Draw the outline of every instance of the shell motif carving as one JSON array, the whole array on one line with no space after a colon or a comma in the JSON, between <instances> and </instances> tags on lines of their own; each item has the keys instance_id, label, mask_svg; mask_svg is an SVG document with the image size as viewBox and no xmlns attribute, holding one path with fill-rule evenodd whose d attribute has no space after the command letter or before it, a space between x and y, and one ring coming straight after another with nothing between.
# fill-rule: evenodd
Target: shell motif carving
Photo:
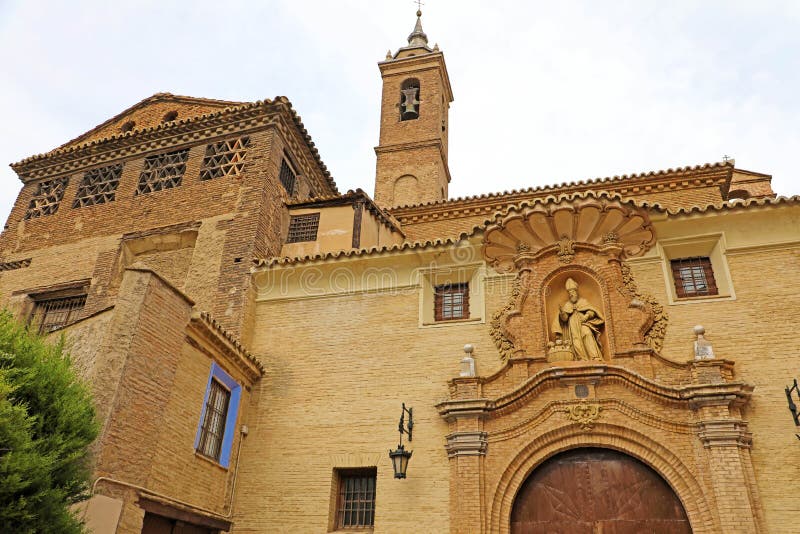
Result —
<instances>
[{"instance_id":1,"label":"shell motif carving","mask_svg":"<svg viewBox=\"0 0 800 534\"><path fill-rule=\"evenodd\" d=\"M570 263L573 257L573 247L578 244L620 247L624 256L631 257L643 254L655 243L655 235L647 213L630 200L622 200L618 194L596 193L592 191L573 195L551 196L514 206L496 216L494 221L488 225L484 234L484 258L499 272L513 271L515 259L522 254L534 258L551 250L556 250L562 263Z\"/></svg>"}]
</instances>

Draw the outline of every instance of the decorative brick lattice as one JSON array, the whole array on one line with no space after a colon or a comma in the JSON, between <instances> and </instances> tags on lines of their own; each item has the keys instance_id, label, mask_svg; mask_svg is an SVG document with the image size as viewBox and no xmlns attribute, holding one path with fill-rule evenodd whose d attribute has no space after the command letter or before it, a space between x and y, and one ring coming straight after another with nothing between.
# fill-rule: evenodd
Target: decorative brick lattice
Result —
<instances>
[{"instance_id":1,"label":"decorative brick lattice","mask_svg":"<svg viewBox=\"0 0 800 534\"><path fill-rule=\"evenodd\" d=\"M69 177L62 177L41 182L38 183L37 189L29 204L29 206L24 218L29 219L56 213L60 204L69 181Z\"/></svg>"},{"instance_id":2,"label":"decorative brick lattice","mask_svg":"<svg viewBox=\"0 0 800 534\"><path fill-rule=\"evenodd\" d=\"M85 173L77 192L76 197L73 203L73 208L77 208L115 201L115 193L118 186L122 170L122 163L90 170Z\"/></svg>"},{"instance_id":3,"label":"decorative brick lattice","mask_svg":"<svg viewBox=\"0 0 800 534\"><path fill-rule=\"evenodd\" d=\"M0 263L0 272L19 269L29 267L31 263L32 259L30 257L25 259Z\"/></svg>"},{"instance_id":4,"label":"decorative brick lattice","mask_svg":"<svg viewBox=\"0 0 800 534\"><path fill-rule=\"evenodd\" d=\"M144 161L144 167L139 179L136 195L146 194L152 192L176 187L180 185L185 172L189 149L183 149L176 151L170 152L147 157Z\"/></svg>"},{"instance_id":5,"label":"decorative brick lattice","mask_svg":"<svg viewBox=\"0 0 800 534\"><path fill-rule=\"evenodd\" d=\"M200 175L200 180L207 180L227 176L238 176L243 170L247 149L249 145L249 137L241 137L235 139L209 144L207 147Z\"/></svg>"},{"instance_id":6,"label":"decorative brick lattice","mask_svg":"<svg viewBox=\"0 0 800 534\"><path fill-rule=\"evenodd\" d=\"M297 215L291 217L287 240L287 243L303 242L308 241L315 241L317 237L320 213L313 213L311 214Z\"/></svg>"}]
</instances>

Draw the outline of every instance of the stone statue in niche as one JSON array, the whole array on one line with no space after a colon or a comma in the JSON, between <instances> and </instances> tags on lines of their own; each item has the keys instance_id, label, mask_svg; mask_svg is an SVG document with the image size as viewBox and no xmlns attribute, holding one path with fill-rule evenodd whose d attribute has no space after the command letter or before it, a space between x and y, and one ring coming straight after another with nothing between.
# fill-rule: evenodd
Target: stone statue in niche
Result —
<instances>
[{"instance_id":1,"label":"stone statue in niche","mask_svg":"<svg viewBox=\"0 0 800 534\"><path fill-rule=\"evenodd\" d=\"M565 360L576 360L580 361L603 360L602 349L599 338L601 330L604 324L604 320L599 310L585 299L579 296L578 284L570 277L565 283L568 296L568 300L558 306L558 315L554 319L550 331L555 339L548 344L549 361Z\"/></svg>"}]
</instances>

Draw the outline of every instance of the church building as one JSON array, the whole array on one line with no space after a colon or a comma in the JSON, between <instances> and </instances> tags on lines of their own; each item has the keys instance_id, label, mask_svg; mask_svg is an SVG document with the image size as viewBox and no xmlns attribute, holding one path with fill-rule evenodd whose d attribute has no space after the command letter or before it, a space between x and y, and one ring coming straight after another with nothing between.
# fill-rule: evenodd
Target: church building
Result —
<instances>
[{"instance_id":1,"label":"church building","mask_svg":"<svg viewBox=\"0 0 800 534\"><path fill-rule=\"evenodd\" d=\"M12 164L23 185L0 239L0 300L22 321L54 340L64 335L77 370L92 386L101 432L92 449L92 497L77 510L95 534L245 534L345 532L542 534L639 533L790 533L800 524L800 449L785 390L800 373L800 354L793 340L800 317L800 198L776 196L769 175L736 167L734 160L461 198L449 197L448 118L455 95L442 50L430 45L419 14L406 44L378 63L383 85L374 192L339 190L287 97L247 103L157 93L49 152Z\"/></svg>"}]
</instances>

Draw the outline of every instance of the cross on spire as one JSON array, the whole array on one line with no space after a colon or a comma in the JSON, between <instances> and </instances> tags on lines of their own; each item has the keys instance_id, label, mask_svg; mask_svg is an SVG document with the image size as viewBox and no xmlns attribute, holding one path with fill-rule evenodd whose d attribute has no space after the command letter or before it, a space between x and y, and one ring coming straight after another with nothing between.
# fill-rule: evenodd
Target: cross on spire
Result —
<instances>
[{"instance_id":1,"label":"cross on spire","mask_svg":"<svg viewBox=\"0 0 800 534\"><path fill-rule=\"evenodd\" d=\"M418 10L418 12L421 12L421 6L425 4L420 0L413 0L413 2L417 4Z\"/></svg>"}]
</instances>

